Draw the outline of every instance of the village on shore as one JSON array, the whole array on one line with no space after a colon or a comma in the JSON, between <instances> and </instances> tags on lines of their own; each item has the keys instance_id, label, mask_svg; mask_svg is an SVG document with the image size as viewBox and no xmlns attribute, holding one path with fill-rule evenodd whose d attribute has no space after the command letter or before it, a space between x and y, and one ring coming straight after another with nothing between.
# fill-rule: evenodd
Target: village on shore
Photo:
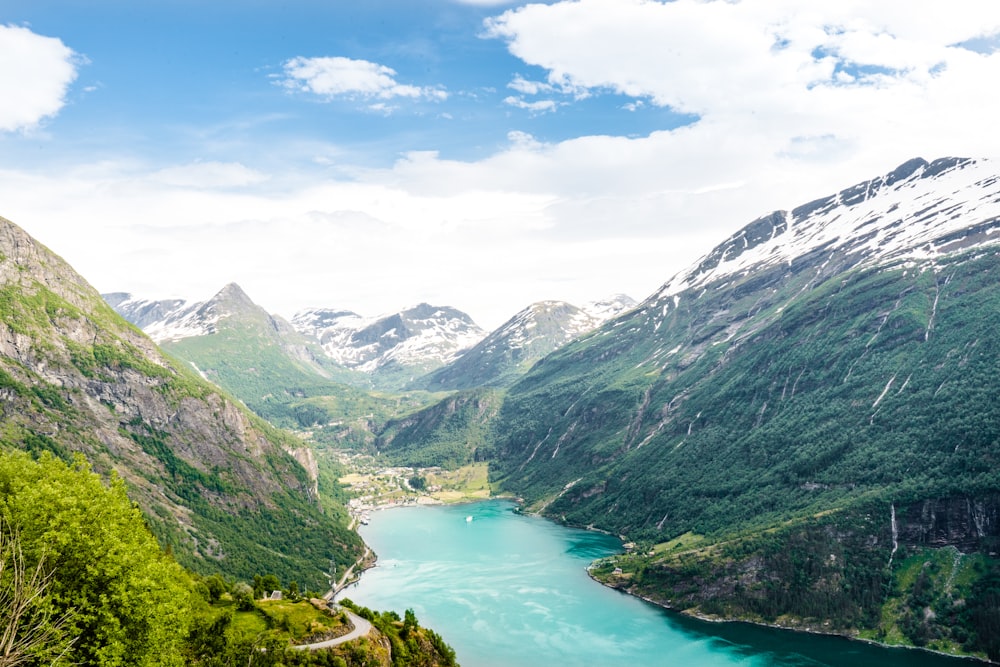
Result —
<instances>
[{"instance_id":1,"label":"village on shore","mask_svg":"<svg viewBox=\"0 0 1000 667\"><path fill-rule=\"evenodd\" d=\"M350 472L338 479L352 497L348 502L352 528L367 524L372 511L396 507L449 504L478 501L490 498L491 494L486 463L475 463L451 471L440 468L418 468L385 466L371 456L352 455L341 460Z\"/></svg>"}]
</instances>

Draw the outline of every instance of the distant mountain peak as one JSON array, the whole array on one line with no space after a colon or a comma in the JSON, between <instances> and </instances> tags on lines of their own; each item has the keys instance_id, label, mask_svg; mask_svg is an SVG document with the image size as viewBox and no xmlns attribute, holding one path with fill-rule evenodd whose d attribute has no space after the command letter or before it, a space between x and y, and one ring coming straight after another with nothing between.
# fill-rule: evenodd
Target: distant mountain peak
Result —
<instances>
[{"instance_id":1,"label":"distant mountain peak","mask_svg":"<svg viewBox=\"0 0 1000 667\"><path fill-rule=\"evenodd\" d=\"M301 311L292 318L292 324L300 332L314 337L319 340L328 355L342 365L371 374L392 371L407 376L420 375L449 362L481 340L487 334L467 314L451 307L419 303L393 313L367 318L346 310L323 308Z\"/></svg>"},{"instance_id":2,"label":"distant mountain peak","mask_svg":"<svg viewBox=\"0 0 1000 667\"><path fill-rule=\"evenodd\" d=\"M235 301L253 303L251 299L241 287L236 282L230 282L223 287L213 298L213 300L228 301Z\"/></svg>"},{"instance_id":3,"label":"distant mountain peak","mask_svg":"<svg viewBox=\"0 0 1000 667\"><path fill-rule=\"evenodd\" d=\"M417 383L430 389L463 389L478 386L500 386L511 383L539 359L582 335L595 329L607 320L635 306L636 302L628 296L619 294L587 304L583 309L563 301L549 300L536 302L523 309L450 364L436 371Z\"/></svg>"}]
</instances>

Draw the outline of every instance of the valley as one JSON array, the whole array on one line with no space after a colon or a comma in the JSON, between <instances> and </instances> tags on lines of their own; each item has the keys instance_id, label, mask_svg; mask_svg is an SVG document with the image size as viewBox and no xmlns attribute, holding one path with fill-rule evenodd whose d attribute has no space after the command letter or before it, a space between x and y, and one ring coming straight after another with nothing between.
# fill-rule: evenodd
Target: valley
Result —
<instances>
[{"instance_id":1,"label":"valley","mask_svg":"<svg viewBox=\"0 0 1000 667\"><path fill-rule=\"evenodd\" d=\"M95 473L124 485L156 539L199 588L220 576L228 604L237 604L239 584L269 575L271 585L318 592L369 553L356 532L377 508L479 501L499 494L520 499L523 509L560 523L622 536L631 548L596 562L590 574L608 586L694 616L818 631L978 658L1000 659L1000 472L1000 414L995 400L1000 346L1000 174L989 160L916 160L827 197L755 220L639 303L621 295L581 307L555 301L532 304L489 333L456 309L425 304L373 319L330 307L303 311L289 321L268 313L233 283L205 302L149 301L120 292L100 296L65 263L6 220L1 228L3 329L0 336L4 451L25 451L39 461L87 461ZM200 623L275 625L255 610L252 595L244 617L203 610ZM450 664L446 645L431 633L404 651L428 651L434 664ZM390 646L400 619L367 610Z\"/></svg>"}]
</instances>

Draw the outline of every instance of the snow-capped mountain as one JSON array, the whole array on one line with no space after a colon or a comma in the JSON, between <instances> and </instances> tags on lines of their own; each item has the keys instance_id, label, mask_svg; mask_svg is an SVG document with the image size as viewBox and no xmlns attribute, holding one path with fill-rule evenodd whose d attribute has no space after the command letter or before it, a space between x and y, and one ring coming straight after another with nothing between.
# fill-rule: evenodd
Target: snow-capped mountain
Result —
<instances>
[{"instance_id":1,"label":"snow-capped mountain","mask_svg":"<svg viewBox=\"0 0 1000 667\"><path fill-rule=\"evenodd\" d=\"M912 159L889 173L787 211L777 211L753 221L673 278L637 307L547 358L508 392L504 407L508 415L546 415L510 431L517 435L496 445L510 457L505 468L545 482L544 493L578 479L583 501L574 488L556 512L572 507L580 524L592 519L585 505L600 513L620 500L612 494L602 499L605 479L631 477L654 464L662 472L642 478L646 487L627 491L649 498L674 484L670 475L703 463L690 452L725 452L764 480L770 473L768 442L803 448L782 456L801 458L809 475L835 477L864 461L853 459L856 444L874 442L891 449L919 441L925 444L897 453L918 471L922 452L940 444L934 427L918 428L904 438L885 440L894 428L909 428L908 415L922 415L927 405L948 402L954 412L976 403L965 419L981 428L992 399L980 394L995 366L995 307L1000 261L1000 164L986 160L947 158L932 161ZM654 531L669 524L663 516L686 500L668 495L631 519ZM619 448L600 477L594 475L589 463L608 454L590 448L614 441ZM852 446L827 452L832 434L848 434ZM544 492L526 485L512 490L526 497ZM957 425L958 438L981 438ZM972 398L956 399L957 394L959 385ZM779 487L795 476L768 481ZM742 459L751 450L762 458Z\"/></svg>"},{"instance_id":2,"label":"snow-capped mountain","mask_svg":"<svg viewBox=\"0 0 1000 667\"><path fill-rule=\"evenodd\" d=\"M454 308L433 306L423 303L395 313L367 319L349 311L326 309L312 309L299 312L291 320L298 331L316 338L330 357L344 366L372 374L387 374L399 372L409 376L420 375L448 363L481 340L486 334L468 315Z\"/></svg>"},{"instance_id":3,"label":"snow-capped mountain","mask_svg":"<svg viewBox=\"0 0 1000 667\"><path fill-rule=\"evenodd\" d=\"M190 304L182 301L146 301L121 293L105 295L105 300L127 319L138 326L172 355L187 361L205 377L224 387L260 413L265 413L264 403L278 401L280 397L299 396L307 390L317 392L335 382L365 386L367 378L344 368L328 358L316 341L298 332L286 320L270 314L254 302L238 285L230 283L207 301Z\"/></svg>"},{"instance_id":4,"label":"snow-capped mountain","mask_svg":"<svg viewBox=\"0 0 1000 667\"><path fill-rule=\"evenodd\" d=\"M453 362L418 382L431 390L468 388L478 386L500 386L509 383L525 372L533 363L570 341L596 328L608 319L635 306L636 302L628 296L619 294L606 299L590 303L583 308L559 301L544 301L533 304L518 313Z\"/></svg>"},{"instance_id":5,"label":"snow-capped mountain","mask_svg":"<svg viewBox=\"0 0 1000 667\"><path fill-rule=\"evenodd\" d=\"M187 338L210 335L216 332L219 319L260 310L238 285L230 283L207 301L192 304L180 299L166 300L146 300L121 292L101 295L124 318L140 328L158 344L177 341Z\"/></svg>"},{"instance_id":6,"label":"snow-capped mountain","mask_svg":"<svg viewBox=\"0 0 1000 667\"><path fill-rule=\"evenodd\" d=\"M945 158L929 163L917 157L884 176L875 178L788 211L777 211L752 222L695 264L666 283L653 298L669 298L683 291L744 278L768 268L818 262L817 277L831 274L852 266L871 266L896 260L925 261L984 241L1000 240L1000 180L996 163L983 159Z\"/></svg>"},{"instance_id":7,"label":"snow-capped mountain","mask_svg":"<svg viewBox=\"0 0 1000 667\"><path fill-rule=\"evenodd\" d=\"M142 329L173 317L173 313L180 310L188 304L184 299L152 300L142 299L125 292L116 292L102 295L106 302L129 322Z\"/></svg>"}]
</instances>

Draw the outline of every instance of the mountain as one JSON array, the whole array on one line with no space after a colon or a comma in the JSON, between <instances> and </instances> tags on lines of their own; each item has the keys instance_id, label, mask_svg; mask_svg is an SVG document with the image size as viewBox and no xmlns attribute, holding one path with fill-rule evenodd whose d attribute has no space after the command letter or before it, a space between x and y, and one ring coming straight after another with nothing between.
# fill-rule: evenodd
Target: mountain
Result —
<instances>
[{"instance_id":1,"label":"mountain","mask_svg":"<svg viewBox=\"0 0 1000 667\"><path fill-rule=\"evenodd\" d=\"M186 301L179 299L174 299L153 301L134 298L132 294L121 292L102 294L106 302L127 320L142 329L156 323L170 319L173 313L180 310L186 305Z\"/></svg>"},{"instance_id":2,"label":"mountain","mask_svg":"<svg viewBox=\"0 0 1000 667\"><path fill-rule=\"evenodd\" d=\"M773 212L750 223L632 310L549 355L509 389L493 426L495 437L477 451L491 460L491 480L547 516L624 535L643 546L634 555L593 571L607 582L665 604L703 614L813 627L952 650L983 650L970 608L998 615L991 572L1000 580L1000 410L997 362L1000 352L1000 168L988 160L913 160L886 174L790 210Z\"/></svg>"},{"instance_id":3,"label":"mountain","mask_svg":"<svg viewBox=\"0 0 1000 667\"><path fill-rule=\"evenodd\" d=\"M364 392L352 387L369 383L365 375L345 369L330 359L315 341L299 333L286 320L270 314L258 305L236 284L228 284L208 301L191 304L181 301L147 301L122 293L105 294L104 298L121 314L146 332L166 351L187 362L205 378L214 382L236 396L257 413L280 425L297 427L326 422L344 415L328 415L303 404L310 396L336 397L347 403L365 403Z\"/></svg>"},{"instance_id":4,"label":"mountain","mask_svg":"<svg viewBox=\"0 0 1000 667\"><path fill-rule=\"evenodd\" d=\"M329 309L313 309L298 312L291 321L297 330L318 340L329 357L346 367L370 374L378 387L391 389L400 388L420 376L448 363L481 340L487 334L467 315L451 307L438 307L423 303L396 313L373 318L363 318L352 312Z\"/></svg>"},{"instance_id":5,"label":"mountain","mask_svg":"<svg viewBox=\"0 0 1000 667\"><path fill-rule=\"evenodd\" d=\"M180 563L199 572L219 572L244 579L265 571L320 589L331 559L346 565L354 561L362 549L359 537L347 530L345 517L321 512L312 479L290 452L303 448L302 442L276 431L179 363L162 354L152 341L115 313L74 269L7 220L0 218L0 385L2 424L0 446L69 459L75 452L85 455L99 473L120 475L160 542L170 548Z\"/></svg>"},{"instance_id":6,"label":"mountain","mask_svg":"<svg viewBox=\"0 0 1000 667\"><path fill-rule=\"evenodd\" d=\"M987 270L1000 226L1000 181L991 162L962 160L914 161L888 174L787 212L779 211L752 222L630 312L591 335L554 353L511 389L504 412L529 418L500 445L506 467L525 468L510 484L528 489L533 478L553 476L544 486L558 494L567 482L597 480L597 471L647 457L687 458L691 441L697 440L746 420L736 433L740 442L779 417L789 405L807 400L802 392L842 392L870 408L836 416L850 421L855 438L875 426L905 382L905 393L922 376L939 373L937 367L922 368L939 338L969 338L971 328L947 331L942 310L967 299L973 287L954 282L972 266ZM612 515L603 521L622 521L616 527L660 533L670 522L665 501L646 507L646 518ZM589 505L607 497L603 491L580 498L583 490L564 493L556 505ZM841 457L832 455L805 469L819 473ZM788 342L803 336L810 344L793 349ZM544 396L544 409L536 415L535 397ZM866 387L857 373L871 369ZM832 361L848 364L841 373ZM989 316L977 303L975 314Z\"/></svg>"},{"instance_id":7,"label":"mountain","mask_svg":"<svg viewBox=\"0 0 1000 667\"><path fill-rule=\"evenodd\" d=\"M533 304L517 314L451 363L418 380L415 385L432 390L465 389L482 386L506 386L522 375L537 361L568 342L596 328L605 321L635 306L636 302L626 295L616 295L605 300L589 304L582 309L567 303L558 301L545 301Z\"/></svg>"}]
</instances>

